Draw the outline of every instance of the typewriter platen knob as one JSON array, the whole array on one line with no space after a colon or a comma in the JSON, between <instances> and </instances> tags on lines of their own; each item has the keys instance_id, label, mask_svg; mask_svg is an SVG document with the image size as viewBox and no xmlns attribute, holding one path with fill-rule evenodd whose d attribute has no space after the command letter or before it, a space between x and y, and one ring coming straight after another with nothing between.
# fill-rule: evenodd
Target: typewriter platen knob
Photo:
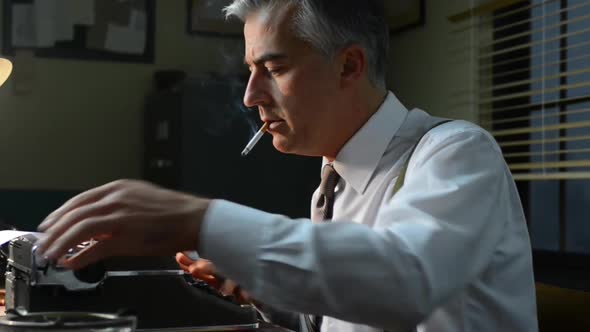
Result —
<instances>
[{"instance_id":1,"label":"typewriter platen knob","mask_svg":"<svg viewBox=\"0 0 590 332\"><path fill-rule=\"evenodd\" d=\"M98 262L87 266L81 269L74 271L74 274L77 279L83 282L90 283L96 283L101 281L105 277L106 273L106 268L102 262Z\"/></svg>"}]
</instances>

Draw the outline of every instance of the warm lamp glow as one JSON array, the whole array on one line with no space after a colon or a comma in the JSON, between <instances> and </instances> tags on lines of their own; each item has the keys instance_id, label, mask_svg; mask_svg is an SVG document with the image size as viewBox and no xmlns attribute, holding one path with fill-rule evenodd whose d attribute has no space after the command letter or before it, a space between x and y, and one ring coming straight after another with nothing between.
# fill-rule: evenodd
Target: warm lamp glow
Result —
<instances>
[{"instance_id":1,"label":"warm lamp glow","mask_svg":"<svg viewBox=\"0 0 590 332\"><path fill-rule=\"evenodd\" d=\"M0 86L5 83L6 79L7 80L11 73L13 68L12 64L9 60L2 58L0 58Z\"/></svg>"}]
</instances>

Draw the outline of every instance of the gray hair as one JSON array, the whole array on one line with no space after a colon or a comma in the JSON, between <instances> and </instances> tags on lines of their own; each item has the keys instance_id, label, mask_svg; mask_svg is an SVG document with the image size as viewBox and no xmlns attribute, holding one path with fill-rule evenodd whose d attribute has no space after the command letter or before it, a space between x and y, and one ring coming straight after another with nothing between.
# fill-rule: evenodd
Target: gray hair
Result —
<instances>
[{"instance_id":1,"label":"gray hair","mask_svg":"<svg viewBox=\"0 0 590 332\"><path fill-rule=\"evenodd\" d=\"M386 69L389 45L389 30L384 14L383 1L375 0L235 0L224 9L227 18L234 16L245 22L248 15L261 10L266 10L273 12L280 8L294 8L294 15L291 23L295 36L310 44L327 57L333 58L341 48L356 44L360 45L366 50L369 63L368 73L370 81L377 87L385 88Z\"/></svg>"}]
</instances>

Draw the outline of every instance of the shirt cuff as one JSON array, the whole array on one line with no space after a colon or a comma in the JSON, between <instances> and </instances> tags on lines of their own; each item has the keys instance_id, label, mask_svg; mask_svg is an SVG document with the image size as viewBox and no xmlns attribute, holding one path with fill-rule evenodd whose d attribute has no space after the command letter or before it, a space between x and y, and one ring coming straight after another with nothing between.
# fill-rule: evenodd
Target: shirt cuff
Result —
<instances>
[{"instance_id":1,"label":"shirt cuff","mask_svg":"<svg viewBox=\"0 0 590 332\"><path fill-rule=\"evenodd\" d=\"M245 288L251 289L254 285L258 259L258 251L266 237L267 228L275 215L224 200L213 200L210 205L204 217L201 228L199 252L202 257L212 261L221 275L238 282Z\"/></svg>"}]
</instances>

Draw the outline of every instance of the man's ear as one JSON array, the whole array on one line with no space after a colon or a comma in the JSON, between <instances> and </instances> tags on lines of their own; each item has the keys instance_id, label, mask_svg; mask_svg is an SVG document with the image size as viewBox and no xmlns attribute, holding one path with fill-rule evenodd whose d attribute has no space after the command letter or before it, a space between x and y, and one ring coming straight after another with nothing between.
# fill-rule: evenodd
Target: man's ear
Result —
<instances>
[{"instance_id":1,"label":"man's ear","mask_svg":"<svg viewBox=\"0 0 590 332\"><path fill-rule=\"evenodd\" d=\"M365 49L358 45L352 45L347 47L340 52L341 72L341 84L344 86L348 86L357 82L362 79L367 75L368 59Z\"/></svg>"}]
</instances>

